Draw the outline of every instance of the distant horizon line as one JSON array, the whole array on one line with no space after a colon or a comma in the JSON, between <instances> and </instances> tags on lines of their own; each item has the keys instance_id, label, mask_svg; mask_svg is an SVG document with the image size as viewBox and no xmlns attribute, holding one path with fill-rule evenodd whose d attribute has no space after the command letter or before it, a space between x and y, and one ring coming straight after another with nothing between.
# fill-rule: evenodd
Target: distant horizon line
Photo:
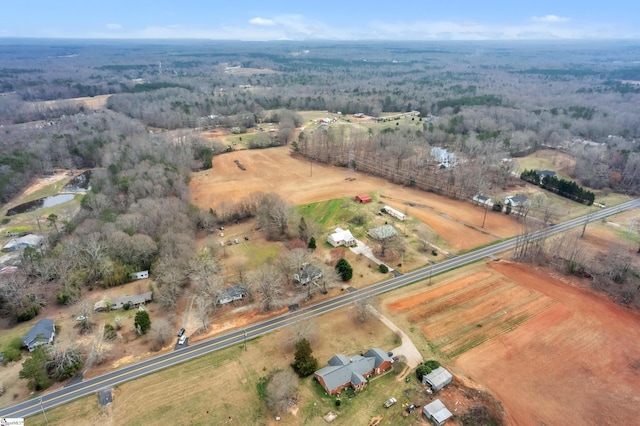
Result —
<instances>
[{"instance_id":1,"label":"distant horizon line","mask_svg":"<svg viewBox=\"0 0 640 426\"><path fill-rule=\"evenodd\" d=\"M199 38L185 38L181 37L175 38L111 37L39 37L17 36L0 36L0 41L20 40L21 41L111 41L116 42L120 41L157 42L165 41L177 42L186 41L191 42L195 41L204 42L227 42L260 43L287 42L293 43L316 42L410 42L461 42L465 43L500 42L623 42L640 42L640 37L636 38L522 38L468 39L407 39L379 38L341 39L320 38L298 39L280 39L258 40Z\"/></svg>"}]
</instances>

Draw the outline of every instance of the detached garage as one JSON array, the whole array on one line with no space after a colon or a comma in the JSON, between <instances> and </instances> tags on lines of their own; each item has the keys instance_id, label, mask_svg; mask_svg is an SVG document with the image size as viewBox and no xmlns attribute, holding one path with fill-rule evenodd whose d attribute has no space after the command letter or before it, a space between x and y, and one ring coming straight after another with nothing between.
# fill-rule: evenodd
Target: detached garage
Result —
<instances>
[{"instance_id":1,"label":"detached garage","mask_svg":"<svg viewBox=\"0 0 640 426\"><path fill-rule=\"evenodd\" d=\"M435 393L447 385L452 382L452 374L442 367L438 367L428 374L423 376L422 384L428 384Z\"/></svg>"},{"instance_id":2,"label":"detached garage","mask_svg":"<svg viewBox=\"0 0 640 426\"><path fill-rule=\"evenodd\" d=\"M445 424L446 420L453 416L452 414L438 398L436 400L427 405L423 409L423 414L429 419L433 421L436 425L441 426Z\"/></svg>"}]
</instances>

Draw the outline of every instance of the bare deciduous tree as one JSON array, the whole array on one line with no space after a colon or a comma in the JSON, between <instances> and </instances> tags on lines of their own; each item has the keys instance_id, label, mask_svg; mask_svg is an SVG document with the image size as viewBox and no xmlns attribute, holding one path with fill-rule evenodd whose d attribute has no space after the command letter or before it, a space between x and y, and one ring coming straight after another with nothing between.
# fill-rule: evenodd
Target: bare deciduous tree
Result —
<instances>
[{"instance_id":1,"label":"bare deciduous tree","mask_svg":"<svg viewBox=\"0 0 640 426\"><path fill-rule=\"evenodd\" d=\"M45 366L50 376L54 377L57 380L62 380L74 376L83 366L84 361L80 349L73 343L63 346L59 343L47 347L48 356L49 360L46 362Z\"/></svg>"},{"instance_id":2,"label":"bare deciduous tree","mask_svg":"<svg viewBox=\"0 0 640 426\"><path fill-rule=\"evenodd\" d=\"M280 196L274 193L267 193L261 198L257 213L257 218L260 225L263 229L265 235L268 240L279 240L285 237L288 232L289 223L291 216L291 210L285 201L280 198Z\"/></svg>"},{"instance_id":3,"label":"bare deciduous tree","mask_svg":"<svg viewBox=\"0 0 640 426\"><path fill-rule=\"evenodd\" d=\"M283 298L284 294L284 285L281 272L271 265L265 263L251 274L250 283L252 292L256 294L260 307L263 312L267 312L278 308L282 306L284 302Z\"/></svg>"},{"instance_id":4,"label":"bare deciduous tree","mask_svg":"<svg viewBox=\"0 0 640 426\"><path fill-rule=\"evenodd\" d=\"M87 358L87 367L95 365L101 365L105 361L109 354L111 349L109 344L105 342L103 329L100 327L95 327L91 342L89 344Z\"/></svg>"},{"instance_id":5,"label":"bare deciduous tree","mask_svg":"<svg viewBox=\"0 0 640 426\"><path fill-rule=\"evenodd\" d=\"M281 414L286 412L297 404L298 400L297 390L299 380L296 374L291 369L287 368L286 370L280 371L274 374L267 385L267 405L272 412Z\"/></svg>"},{"instance_id":6,"label":"bare deciduous tree","mask_svg":"<svg viewBox=\"0 0 640 426\"><path fill-rule=\"evenodd\" d=\"M370 303L368 298L365 298L358 300L354 303L354 307L355 317L359 322L363 323L368 320L370 316L369 307Z\"/></svg>"},{"instance_id":7,"label":"bare deciduous tree","mask_svg":"<svg viewBox=\"0 0 640 426\"><path fill-rule=\"evenodd\" d=\"M153 323L150 334L152 342L152 350L160 350L170 339L172 335L172 329L170 323L164 318L156 318Z\"/></svg>"},{"instance_id":8,"label":"bare deciduous tree","mask_svg":"<svg viewBox=\"0 0 640 426\"><path fill-rule=\"evenodd\" d=\"M286 347L292 351L295 347L296 343L303 339L307 339L312 344L317 341L319 332L317 320L313 319L314 318L296 322L287 328L288 331L285 333L286 339Z\"/></svg>"}]
</instances>

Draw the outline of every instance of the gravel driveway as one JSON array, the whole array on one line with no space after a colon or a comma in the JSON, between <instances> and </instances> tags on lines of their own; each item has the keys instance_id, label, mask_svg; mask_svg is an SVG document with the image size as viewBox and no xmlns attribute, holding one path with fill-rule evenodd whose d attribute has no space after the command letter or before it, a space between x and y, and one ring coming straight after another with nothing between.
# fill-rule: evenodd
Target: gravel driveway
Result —
<instances>
[{"instance_id":1,"label":"gravel driveway","mask_svg":"<svg viewBox=\"0 0 640 426\"><path fill-rule=\"evenodd\" d=\"M392 350L394 356L405 356L407 365L411 368L414 368L423 362L423 358L419 351L408 336L390 320L372 306L369 304L368 308L370 312L386 325L390 329L401 337L402 344Z\"/></svg>"}]
</instances>

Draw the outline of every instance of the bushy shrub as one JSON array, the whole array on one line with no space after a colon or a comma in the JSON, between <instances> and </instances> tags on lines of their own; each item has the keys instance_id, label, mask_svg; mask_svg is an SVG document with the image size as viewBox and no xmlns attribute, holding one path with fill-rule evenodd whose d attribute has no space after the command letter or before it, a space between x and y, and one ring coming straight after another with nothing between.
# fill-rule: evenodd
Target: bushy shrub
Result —
<instances>
[{"instance_id":1,"label":"bushy shrub","mask_svg":"<svg viewBox=\"0 0 640 426\"><path fill-rule=\"evenodd\" d=\"M20 350L15 348L10 347L6 349L5 349L3 353L4 357L3 362L5 365L11 362L17 361L21 359L21 352Z\"/></svg>"},{"instance_id":2,"label":"bushy shrub","mask_svg":"<svg viewBox=\"0 0 640 426\"><path fill-rule=\"evenodd\" d=\"M382 273L387 273L389 272L389 268L384 264L380 264L379 267L379 271Z\"/></svg>"}]
</instances>

